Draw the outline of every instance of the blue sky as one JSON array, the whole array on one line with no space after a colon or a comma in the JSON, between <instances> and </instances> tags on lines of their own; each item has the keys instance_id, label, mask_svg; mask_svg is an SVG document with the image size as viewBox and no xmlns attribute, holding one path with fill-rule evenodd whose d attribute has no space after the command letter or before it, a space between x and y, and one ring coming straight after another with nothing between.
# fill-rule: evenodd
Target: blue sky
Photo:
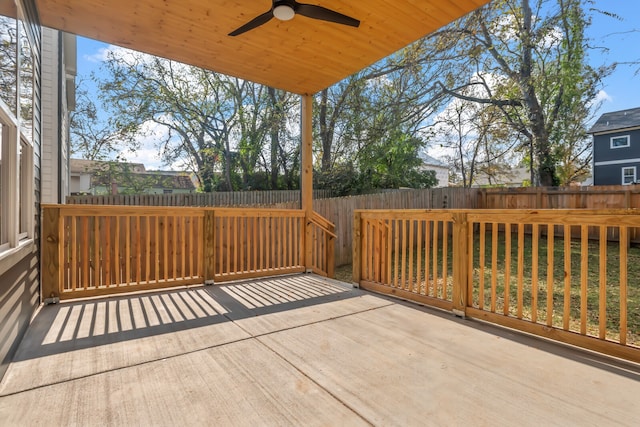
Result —
<instances>
[{"instance_id":1,"label":"blue sky","mask_svg":"<svg viewBox=\"0 0 640 427\"><path fill-rule=\"evenodd\" d=\"M590 50L590 63L595 66L616 62L621 63L636 61L640 60L640 4L640 0L596 0L592 7L612 13L621 18L617 19L598 13L594 13L592 25L587 29L586 34L592 46L607 48ZM603 81L601 96L603 100L601 107L596 113L596 119L601 113L638 107L640 106L640 64L634 66L626 65L619 65L614 72ZM101 51L107 47L105 44L84 38L78 38L78 78L88 77L92 71L99 72L100 65ZM147 144L143 144L143 149L136 154L127 156L128 160L142 162L150 169L168 168L161 165L156 152Z\"/></svg>"},{"instance_id":2,"label":"blue sky","mask_svg":"<svg viewBox=\"0 0 640 427\"><path fill-rule=\"evenodd\" d=\"M591 38L592 46L599 46L608 48L607 53L597 49L590 52L590 61L592 65L600 65L606 63L617 62L622 63L640 60L640 0L599 0L595 2L594 8L614 13L619 16L621 21L595 12L591 26L587 31L587 37ZM608 96L600 109L601 113L639 107L640 103L640 63L633 66L621 65L608 77L604 80L603 89Z\"/></svg>"}]
</instances>

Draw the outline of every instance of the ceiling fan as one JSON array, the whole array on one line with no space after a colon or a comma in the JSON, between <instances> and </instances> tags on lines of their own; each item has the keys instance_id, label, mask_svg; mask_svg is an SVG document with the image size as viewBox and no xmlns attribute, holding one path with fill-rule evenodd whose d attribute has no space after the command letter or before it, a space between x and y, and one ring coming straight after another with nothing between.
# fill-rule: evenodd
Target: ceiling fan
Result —
<instances>
[{"instance_id":1,"label":"ceiling fan","mask_svg":"<svg viewBox=\"0 0 640 427\"><path fill-rule=\"evenodd\" d=\"M321 6L301 3L294 0L273 0L272 8L268 11L262 14L235 30L228 34L230 36L237 36L264 24L274 18L284 21L292 19L296 14L319 20L357 27L358 27L361 21Z\"/></svg>"}]
</instances>

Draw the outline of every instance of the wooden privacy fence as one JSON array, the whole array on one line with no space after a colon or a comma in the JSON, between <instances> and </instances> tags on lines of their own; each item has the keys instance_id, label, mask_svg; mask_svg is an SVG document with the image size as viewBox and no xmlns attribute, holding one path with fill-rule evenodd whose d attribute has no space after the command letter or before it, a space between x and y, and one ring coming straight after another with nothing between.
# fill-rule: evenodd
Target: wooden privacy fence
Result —
<instances>
[{"instance_id":1,"label":"wooden privacy fence","mask_svg":"<svg viewBox=\"0 0 640 427\"><path fill-rule=\"evenodd\" d=\"M452 311L460 315L476 318L623 358L640 362L640 249L627 244L631 229L640 227L640 210L419 210L407 211L385 210L355 211L353 268L354 282L364 288ZM609 241L608 236L613 227L623 243ZM598 230L596 239L589 238L593 228Z\"/></svg>"},{"instance_id":2,"label":"wooden privacy fence","mask_svg":"<svg viewBox=\"0 0 640 427\"><path fill-rule=\"evenodd\" d=\"M478 207L485 209L619 209L640 208L640 185L618 185L616 186L552 187L495 188L486 188L478 189Z\"/></svg>"},{"instance_id":3,"label":"wooden privacy fence","mask_svg":"<svg viewBox=\"0 0 640 427\"><path fill-rule=\"evenodd\" d=\"M334 275L333 248L335 242L332 224L317 214L307 219L303 210L184 208L102 206L43 205L42 242L42 289L44 298L58 297L64 299L103 295L208 282L214 282L308 271L330 276Z\"/></svg>"},{"instance_id":4,"label":"wooden privacy fence","mask_svg":"<svg viewBox=\"0 0 640 427\"><path fill-rule=\"evenodd\" d=\"M117 205L142 206L164 206L215 207L224 206L228 207L235 206L257 206L272 205L277 203L298 202L293 208L299 208L300 198L300 190L275 190L273 191L248 191L226 192L172 194L104 195L70 196L66 197L66 204ZM313 199L319 199L331 197L331 192L327 190L313 190Z\"/></svg>"}]
</instances>

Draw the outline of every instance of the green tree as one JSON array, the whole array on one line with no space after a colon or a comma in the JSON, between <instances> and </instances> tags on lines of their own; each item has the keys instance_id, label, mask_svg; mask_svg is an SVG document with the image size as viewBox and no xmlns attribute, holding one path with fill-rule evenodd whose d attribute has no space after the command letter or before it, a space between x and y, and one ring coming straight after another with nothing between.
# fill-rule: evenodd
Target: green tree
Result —
<instances>
[{"instance_id":1,"label":"green tree","mask_svg":"<svg viewBox=\"0 0 640 427\"><path fill-rule=\"evenodd\" d=\"M426 40L414 44L379 62L320 92L316 98L315 114L316 150L320 152L318 186L330 185L332 189L339 188L339 193L365 191L377 188L424 185L431 180L410 179L411 183L390 177L396 175L395 164L403 157L405 177L410 175L423 176L419 170L421 162L417 154L426 142L420 133L424 120L440 106L440 100L424 101L424 97L429 91L429 79L444 64L421 62L420 57L433 46ZM398 153L413 153L414 157L410 162ZM347 179L342 186L336 183L336 176L343 176Z\"/></svg>"},{"instance_id":2,"label":"green tree","mask_svg":"<svg viewBox=\"0 0 640 427\"><path fill-rule=\"evenodd\" d=\"M119 122L116 116L110 114L106 106L97 105L90 95L87 86L89 82L85 79L80 79L76 84L76 105L70 116L70 133L71 153L72 157L78 157L89 160L105 160L120 159L123 146L128 146L130 150L135 151L138 146L135 137L138 131L138 125L130 123L126 126Z\"/></svg>"},{"instance_id":3,"label":"green tree","mask_svg":"<svg viewBox=\"0 0 640 427\"><path fill-rule=\"evenodd\" d=\"M167 131L155 141L166 163L182 161L187 168L196 172L202 191L211 191L215 189L234 190L248 184L248 176L256 171L256 166L261 155L265 136L268 130L265 109L268 100L265 89L256 84L167 60L138 53L128 51L124 54L111 52L105 63L106 77L101 82L102 95L105 102L113 106L121 126L138 125L149 122L162 127Z\"/></svg>"},{"instance_id":4,"label":"green tree","mask_svg":"<svg viewBox=\"0 0 640 427\"><path fill-rule=\"evenodd\" d=\"M424 59L432 61L449 61L452 65L449 72L436 80L433 87L433 96L451 96L480 104L493 106L502 112L504 121L527 142L521 148L523 154L535 169L538 183L545 186L557 185L561 182L558 172L562 159L584 165L589 164L589 158L578 142L584 139L584 128L601 79L612 68L603 67L595 69L587 65L587 42L584 36L584 28L590 21L584 10L583 2L576 0L499 0L493 2L431 36L443 48ZM471 86L482 86L482 96L467 96L464 91ZM495 77L489 81L482 75L490 75ZM567 155L566 149L575 150Z\"/></svg>"},{"instance_id":5,"label":"green tree","mask_svg":"<svg viewBox=\"0 0 640 427\"><path fill-rule=\"evenodd\" d=\"M365 191L376 189L386 189L406 187L413 188L429 188L438 184L434 171L421 171L422 160L418 157L424 142L405 133L391 133L387 141L369 144L366 150L362 150L359 162L361 170L360 181L361 179L360 190Z\"/></svg>"},{"instance_id":6,"label":"green tree","mask_svg":"<svg viewBox=\"0 0 640 427\"><path fill-rule=\"evenodd\" d=\"M431 142L437 144L443 156L451 168L452 180L454 184L469 187L476 184L477 174L481 173L490 181L495 176L501 173L510 164L517 163L513 151L520 143L517 133L512 132L504 121L501 111L494 106L477 103L463 99L454 98L436 117L432 127ZM470 87L463 93L471 95L481 89L476 87Z\"/></svg>"}]
</instances>

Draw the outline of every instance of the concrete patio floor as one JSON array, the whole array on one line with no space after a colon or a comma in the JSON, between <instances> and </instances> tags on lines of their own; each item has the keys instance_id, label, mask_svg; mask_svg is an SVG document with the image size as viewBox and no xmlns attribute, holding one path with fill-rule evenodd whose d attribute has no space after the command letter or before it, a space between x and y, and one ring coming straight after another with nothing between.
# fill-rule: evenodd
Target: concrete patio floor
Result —
<instances>
[{"instance_id":1,"label":"concrete patio floor","mask_svg":"<svg viewBox=\"0 0 640 427\"><path fill-rule=\"evenodd\" d=\"M577 426L638 425L640 418L640 366L592 354L477 322L458 319L452 315L357 290L338 282L311 275L299 275L212 286L81 301L43 307L36 316L0 386L0 425L214 425L218 426L305 425L401 425L539 425Z\"/></svg>"}]
</instances>

